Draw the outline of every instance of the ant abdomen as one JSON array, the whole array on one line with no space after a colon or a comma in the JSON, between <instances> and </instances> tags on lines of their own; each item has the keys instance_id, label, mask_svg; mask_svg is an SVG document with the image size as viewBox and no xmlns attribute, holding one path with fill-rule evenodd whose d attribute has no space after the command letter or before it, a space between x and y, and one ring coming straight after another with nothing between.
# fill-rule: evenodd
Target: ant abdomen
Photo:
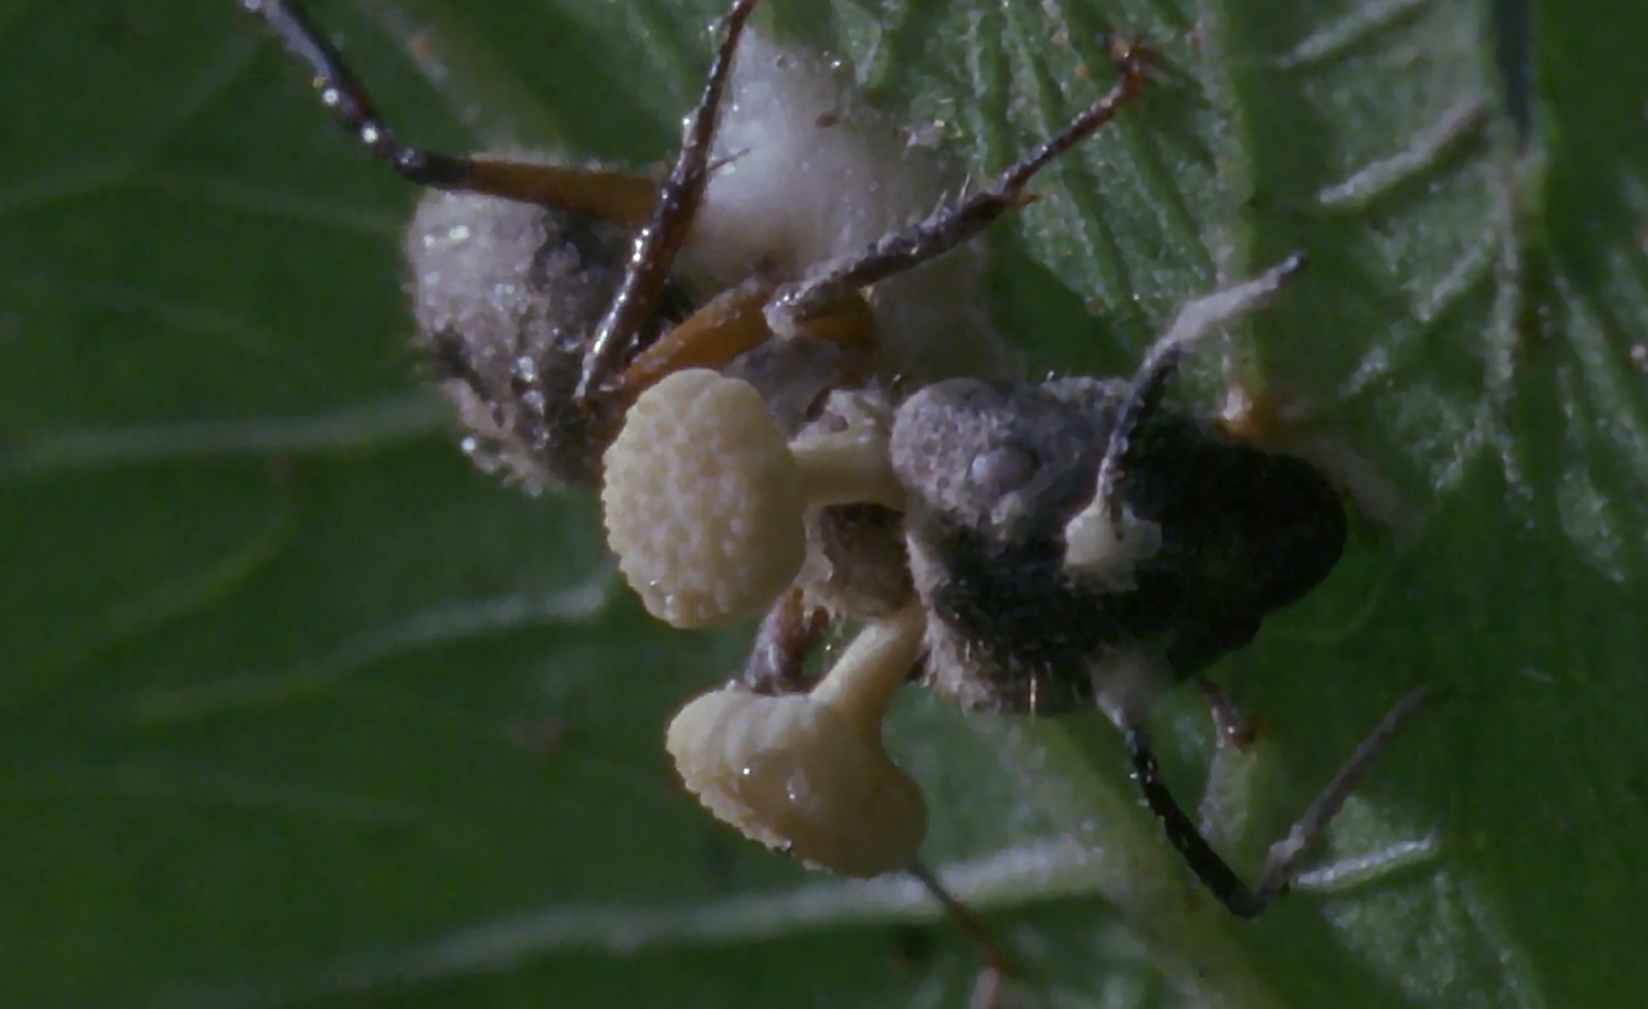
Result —
<instances>
[{"instance_id":1,"label":"ant abdomen","mask_svg":"<svg viewBox=\"0 0 1648 1009\"><path fill-rule=\"evenodd\" d=\"M420 201L404 240L416 330L413 345L426 356L436 388L452 403L465 432L464 449L483 470L498 473L534 492L596 484L601 454L610 441L614 419L577 402L573 394L592 335L620 283L633 242L633 234L619 225L539 205L468 193L429 190ZM685 308L686 296L671 288L665 302ZM654 324L677 313L665 311Z\"/></svg>"}]
</instances>

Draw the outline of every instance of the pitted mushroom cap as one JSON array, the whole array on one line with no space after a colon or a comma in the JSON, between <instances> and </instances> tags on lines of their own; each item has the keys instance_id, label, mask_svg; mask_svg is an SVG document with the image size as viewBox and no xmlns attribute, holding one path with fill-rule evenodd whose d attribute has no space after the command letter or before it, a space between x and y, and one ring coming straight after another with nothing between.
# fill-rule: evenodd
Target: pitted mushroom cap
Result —
<instances>
[{"instance_id":1,"label":"pitted mushroom cap","mask_svg":"<svg viewBox=\"0 0 1648 1009\"><path fill-rule=\"evenodd\" d=\"M627 579L652 614L677 627L717 626L748 616L767 606L797 575L805 558L804 501L790 447L759 393L748 383L701 368L671 374L638 398L606 457L602 497L608 540Z\"/></svg>"},{"instance_id":2,"label":"pitted mushroom cap","mask_svg":"<svg viewBox=\"0 0 1648 1009\"><path fill-rule=\"evenodd\" d=\"M761 696L734 685L698 697L679 713L669 727L666 744L686 785L715 816L771 848L788 852L809 865L852 877L867 878L909 866L927 833L927 811L920 787L888 757L877 738L867 738L846 714L803 695Z\"/></svg>"}]
</instances>

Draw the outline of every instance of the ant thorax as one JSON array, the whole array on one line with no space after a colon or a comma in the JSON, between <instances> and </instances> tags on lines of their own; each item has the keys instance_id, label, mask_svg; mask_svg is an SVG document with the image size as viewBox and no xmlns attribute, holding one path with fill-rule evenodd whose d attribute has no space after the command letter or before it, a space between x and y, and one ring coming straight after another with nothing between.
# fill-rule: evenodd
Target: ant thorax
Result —
<instances>
[{"instance_id":1,"label":"ant thorax","mask_svg":"<svg viewBox=\"0 0 1648 1009\"><path fill-rule=\"evenodd\" d=\"M547 207L482 195L430 191L421 200L405 239L418 349L428 355L436 385L453 403L465 431L464 448L483 470L500 472L532 491L593 483L618 419L575 404L573 394L591 337L616 293L632 250L633 232L618 224ZM911 146L894 123L862 102L840 63L817 53L784 49L750 32L744 33L716 129L709 182L660 304L639 338L646 345L715 296L750 283L769 288L803 279L811 267L859 252L885 234L927 214L962 182L935 151ZM864 292L874 317L875 356L867 377L918 384L951 374L1011 374L1017 358L988 326L979 258L964 247L923 267L888 278ZM788 430L795 432L842 373L839 349L825 340L769 341L742 354L726 369L760 388ZM557 158L508 151L510 162L553 164Z\"/></svg>"}]
</instances>

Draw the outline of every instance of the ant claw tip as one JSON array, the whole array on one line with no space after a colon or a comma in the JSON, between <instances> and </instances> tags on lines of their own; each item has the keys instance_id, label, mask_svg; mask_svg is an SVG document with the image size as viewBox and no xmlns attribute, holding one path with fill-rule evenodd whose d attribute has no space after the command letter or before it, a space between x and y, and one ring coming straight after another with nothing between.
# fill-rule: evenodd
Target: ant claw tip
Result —
<instances>
[{"instance_id":1,"label":"ant claw tip","mask_svg":"<svg viewBox=\"0 0 1648 1009\"><path fill-rule=\"evenodd\" d=\"M1098 33L1097 40L1111 62L1123 72L1146 75L1160 68L1156 64L1157 52L1141 41L1140 37L1132 33L1106 30Z\"/></svg>"}]
</instances>

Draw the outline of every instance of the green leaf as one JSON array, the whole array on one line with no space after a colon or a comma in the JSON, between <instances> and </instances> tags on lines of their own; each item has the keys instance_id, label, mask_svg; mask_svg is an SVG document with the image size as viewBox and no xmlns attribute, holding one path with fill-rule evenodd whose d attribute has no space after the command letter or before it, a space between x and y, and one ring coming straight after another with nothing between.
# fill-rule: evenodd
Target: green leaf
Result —
<instances>
[{"instance_id":1,"label":"green leaf","mask_svg":"<svg viewBox=\"0 0 1648 1009\"><path fill-rule=\"evenodd\" d=\"M652 625L610 573L590 499L528 500L472 472L407 353L398 231L415 195L326 120L299 71L231 0L143 4L0 2L0 222L0 641L0 1002L48 1006L961 1005L978 969L972 953L910 880L841 884L732 837L678 787L661 747L668 714L740 662L750 631L692 636ZM1647 269L1640 234L1648 203L1648 12L1626 0L1560 8L1546 0L1210 0L1204 5L769 1L769 28L843 52L877 101L939 132L980 171L997 168L1095 98L1107 78L1100 29L1135 31L1160 53L1160 79L1145 101L1038 181L1040 200L995 235L994 307L1003 330L1058 369L1122 372L1184 300L1303 249L1313 266L1233 344L1232 362L1255 383L1294 394L1395 490L1397 528L1365 530L1333 579L1215 671L1264 730L1254 759L1218 762L1232 854L1248 869L1397 697L1422 682L1446 688L1439 703L1381 759L1324 845L1337 888L1295 893L1254 925L1235 921L1199 892L1135 801L1115 735L1096 715L1055 724L968 719L910 690L891 743L929 792L935 827L926 854L1025 966L1018 994L1032 1005L1613 1006L1646 989L1648 766L1643 715L1648 511ZM404 137L447 150L508 139L641 164L666 157L699 81L717 1L358 0L314 5ZM1177 791L1197 795L1214 752L1206 712L1191 691L1163 705L1157 728ZM1212 400L1217 360L1183 394Z\"/></svg>"}]
</instances>

